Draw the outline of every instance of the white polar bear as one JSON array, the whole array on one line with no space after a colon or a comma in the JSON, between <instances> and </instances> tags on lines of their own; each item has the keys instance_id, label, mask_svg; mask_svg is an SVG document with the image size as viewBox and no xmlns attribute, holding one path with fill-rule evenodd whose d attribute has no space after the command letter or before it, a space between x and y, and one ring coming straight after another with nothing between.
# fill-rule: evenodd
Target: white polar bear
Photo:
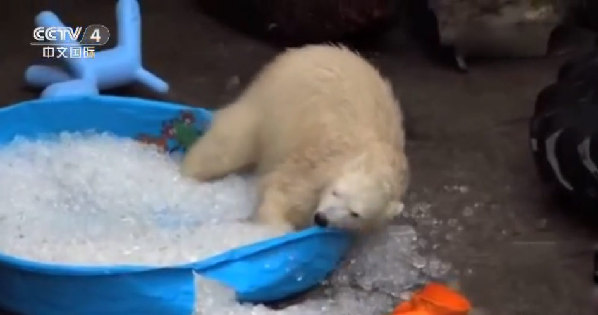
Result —
<instances>
[{"instance_id":1,"label":"white polar bear","mask_svg":"<svg viewBox=\"0 0 598 315\"><path fill-rule=\"evenodd\" d=\"M286 230L305 228L312 224L356 231L363 231L382 226L402 211L402 200L408 185L408 161L404 151L404 135L401 110L390 85L373 66L357 54L342 46L320 45L309 45L284 51L264 68L234 103L216 112L212 124L207 133L191 146L184 159L181 169L183 174L204 181L215 179L254 166L259 176L260 205L257 211L258 219Z\"/></svg>"}]
</instances>

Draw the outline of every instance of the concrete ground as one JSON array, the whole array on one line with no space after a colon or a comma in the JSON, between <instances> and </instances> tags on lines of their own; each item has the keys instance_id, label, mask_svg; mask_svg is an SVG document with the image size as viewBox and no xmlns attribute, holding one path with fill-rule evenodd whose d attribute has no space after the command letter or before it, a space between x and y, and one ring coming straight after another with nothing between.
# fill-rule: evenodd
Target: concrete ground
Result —
<instances>
[{"instance_id":1,"label":"concrete ground","mask_svg":"<svg viewBox=\"0 0 598 315\"><path fill-rule=\"evenodd\" d=\"M527 124L537 92L553 80L563 57L529 60L482 62L474 64L469 74L462 74L434 63L396 32L390 34L363 53L394 83L404 108L408 133L408 149L413 171L413 181L409 196L408 211L414 216L423 208L444 224L433 228L424 220L413 220L430 244L430 249L454 265L460 276L461 288L477 307L492 315L513 314L586 314L592 278L592 243L597 237L593 223L573 215L574 209L557 209L537 178L527 143ZM205 107L215 107L228 103L250 81L251 77L278 49L234 31L203 15L192 1L142 1L144 65L171 83L172 91L165 99ZM34 15L44 9L52 9L66 22L78 25L101 23L107 25L115 37L114 1L7 1L0 6L0 106L37 97L38 92L23 88L23 74L28 64L41 57L41 50L31 45ZM151 97L158 97L137 87L114 92Z\"/></svg>"}]
</instances>

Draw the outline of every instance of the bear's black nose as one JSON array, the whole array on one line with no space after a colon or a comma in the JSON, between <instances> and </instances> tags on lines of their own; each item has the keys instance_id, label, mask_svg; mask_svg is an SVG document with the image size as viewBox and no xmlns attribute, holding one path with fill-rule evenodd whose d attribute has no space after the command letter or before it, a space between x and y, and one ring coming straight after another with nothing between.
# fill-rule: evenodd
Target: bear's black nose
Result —
<instances>
[{"instance_id":1,"label":"bear's black nose","mask_svg":"<svg viewBox=\"0 0 598 315\"><path fill-rule=\"evenodd\" d=\"M328 220L325 215L324 215L320 213L316 213L314 217L314 220L315 224L321 227L325 227L329 224Z\"/></svg>"}]
</instances>

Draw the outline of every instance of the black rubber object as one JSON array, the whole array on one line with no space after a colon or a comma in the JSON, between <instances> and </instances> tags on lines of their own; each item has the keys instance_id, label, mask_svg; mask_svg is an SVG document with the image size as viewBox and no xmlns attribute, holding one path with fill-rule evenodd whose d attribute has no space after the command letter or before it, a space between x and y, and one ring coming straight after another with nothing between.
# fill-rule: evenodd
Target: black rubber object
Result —
<instances>
[{"instance_id":1,"label":"black rubber object","mask_svg":"<svg viewBox=\"0 0 598 315\"><path fill-rule=\"evenodd\" d=\"M533 117L530 122L530 142L531 150L541 178L561 196L565 197L578 204L598 210L598 50L570 61L563 65L559 71L557 82L545 87L537 96Z\"/></svg>"}]
</instances>

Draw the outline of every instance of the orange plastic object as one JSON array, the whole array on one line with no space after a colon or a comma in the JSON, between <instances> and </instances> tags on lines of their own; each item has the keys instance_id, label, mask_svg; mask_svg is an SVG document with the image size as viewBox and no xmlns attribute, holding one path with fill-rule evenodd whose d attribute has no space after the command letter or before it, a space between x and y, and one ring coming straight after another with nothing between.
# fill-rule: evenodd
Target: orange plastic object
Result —
<instances>
[{"instance_id":1,"label":"orange plastic object","mask_svg":"<svg viewBox=\"0 0 598 315\"><path fill-rule=\"evenodd\" d=\"M464 296L444 285L437 283L430 283L421 290L415 293L411 300L402 303L393 311L392 315L467 315L471 308L471 304Z\"/></svg>"}]
</instances>

